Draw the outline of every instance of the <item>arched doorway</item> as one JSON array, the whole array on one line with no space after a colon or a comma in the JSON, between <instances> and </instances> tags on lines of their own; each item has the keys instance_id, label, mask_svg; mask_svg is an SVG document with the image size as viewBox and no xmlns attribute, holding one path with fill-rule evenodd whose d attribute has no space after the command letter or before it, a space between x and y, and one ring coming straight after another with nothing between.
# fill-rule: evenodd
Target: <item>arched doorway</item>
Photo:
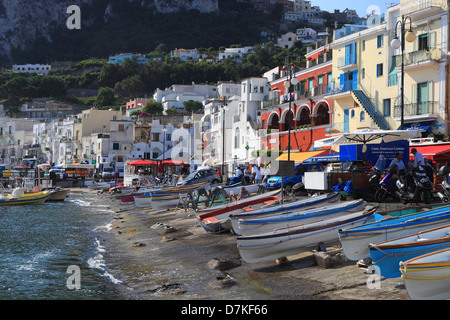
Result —
<instances>
[{"instance_id":1,"label":"arched doorway","mask_svg":"<svg viewBox=\"0 0 450 320\"><path fill-rule=\"evenodd\" d=\"M311 124L311 113L308 107L303 107L299 110L298 115L298 125L306 125Z\"/></svg>"},{"instance_id":2,"label":"arched doorway","mask_svg":"<svg viewBox=\"0 0 450 320\"><path fill-rule=\"evenodd\" d=\"M285 116L284 125L284 131L293 130L293 113L290 109L286 114Z\"/></svg>"},{"instance_id":3,"label":"arched doorway","mask_svg":"<svg viewBox=\"0 0 450 320\"><path fill-rule=\"evenodd\" d=\"M279 129L279 118L278 114L274 113L270 115L268 122L268 129Z\"/></svg>"},{"instance_id":4,"label":"arched doorway","mask_svg":"<svg viewBox=\"0 0 450 320\"><path fill-rule=\"evenodd\" d=\"M315 124L316 126L321 125L329 124L330 123L329 114L329 108L327 104L323 102L323 103L318 104L316 107L316 115Z\"/></svg>"}]
</instances>

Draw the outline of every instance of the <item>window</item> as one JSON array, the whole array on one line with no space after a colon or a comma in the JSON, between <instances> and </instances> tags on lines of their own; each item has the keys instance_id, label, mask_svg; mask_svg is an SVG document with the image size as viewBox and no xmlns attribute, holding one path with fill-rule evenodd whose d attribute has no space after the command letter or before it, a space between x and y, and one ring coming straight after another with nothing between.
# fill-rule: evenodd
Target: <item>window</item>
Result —
<instances>
[{"instance_id":1,"label":"window","mask_svg":"<svg viewBox=\"0 0 450 320\"><path fill-rule=\"evenodd\" d=\"M377 38L377 48L379 48L383 47L384 37L384 35L382 34L380 35L378 35Z\"/></svg>"},{"instance_id":2,"label":"window","mask_svg":"<svg viewBox=\"0 0 450 320\"><path fill-rule=\"evenodd\" d=\"M365 40L363 40L362 43L362 51L365 51Z\"/></svg>"},{"instance_id":3,"label":"window","mask_svg":"<svg viewBox=\"0 0 450 320\"><path fill-rule=\"evenodd\" d=\"M238 127L236 127L235 132L234 144L234 148L239 148L240 135L240 131Z\"/></svg>"},{"instance_id":4,"label":"window","mask_svg":"<svg viewBox=\"0 0 450 320\"><path fill-rule=\"evenodd\" d=\"M345 65L356 64L356 42L350 44L345 46Z\"/></svg>"},{"instance_id":5,"label":"window","mask_svg":"<svg viewBox=\"0 0 450 320\"><path fill-rule=\"evenodd\" d=\"M390 116L391 112L391 100L389 97L388 99L384 99L383 102L383 116L388 117L386 116Z\"/></svg>"},{"instance_id":6,"label":"window","mask_svg":"<svg viewBox=\"0 0 450 320\"><path fill-rule=\"evenodd\" d=\"M363 111L361 111L360 116L360 120L361 122L365 121L365 112Z\"/></svg>"},{"instance_id":7,"label":"window","mask_svg":"<svg viewBox=\"0 0 450 320\"><path fill-rule=\"evenodd\" d=\"M363 67L362 72L361 78L364 79L365 79L365 67L364 69Z\"/></svg>"},{"instance_id":8,"label":"window","mask_svg":"<svg viewBox=\"0 0 450 320\"><path fill-rule=\"evenodd\" d=\"M120 148L119 143L113 143L113 150L120 150Z\"/></svg>"},{"instance_id":9,"label":"window","mask_svg":"<svg viewBox=\"0 0 450 320\"><path fill-rule=\"evenodd\" d=\"M119 124L118 129L118 131L124 131L124 124Z\"/></svg>"},{"instance_id":10,"label":"window","mask_svg":"<svg viewBox=\"0 0 450 320\"><path fill-rule=\"evenodd\" d=\"M377 75L375 76L379 77L383 75L383 63L379 63L381 64L377 64L377 70L376 68Z\"/></svg>"},{"instance_id":11,"label":"window","mask_svg":"<svg viewBox=\"0 0 450 320\"><path fill-rule=\"evenodd\" d=\"M355 109L351 110L351 118L354 118L355 116L355 110L353 110Z\"/></svg>"},{"instance_id":12,"label":"window","mask_svg":"<svg viewBox=\"0 0 450 320\"><path fill-rule=\"evenodd\" d=\"M428 34L423 34L418 37L418 50L429 50L429 39Z\"/></svg>"}]
</instances>

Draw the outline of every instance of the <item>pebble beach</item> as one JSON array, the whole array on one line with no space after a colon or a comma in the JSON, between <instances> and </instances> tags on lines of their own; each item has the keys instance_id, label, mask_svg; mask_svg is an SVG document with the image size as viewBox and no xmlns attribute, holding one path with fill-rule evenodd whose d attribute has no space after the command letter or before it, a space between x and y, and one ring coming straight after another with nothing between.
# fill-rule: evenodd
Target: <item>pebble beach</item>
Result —
<instances>
[{"instance_id":1,"label":"pebble beach","mask_svg":"<svg viewBox=\"0 0 450 320\"><path fill-rule=\"evenodd\" d=\"M147 208L136 208L134 203L123 203L116 196L105 193L98 193L99 202L107 203L113 213L113 219L106 232L101 233L100 241L105 250L104 257L106 266L112 274L123 297L130 300L267 300L409 300L402 278L387 279L372 274L371 269L354 261L348 261L339 249L339 244L328 248L328 252L336 252L340 260L330 268L318 264L313 251L288 257L283 263L269 262L250 264L242 261L236 245L236 237L233 233L209 234L197 223L195 210L181 208L157 211ZM99 192L75 188L74 192Z\"/></svg>"}]
</instances>

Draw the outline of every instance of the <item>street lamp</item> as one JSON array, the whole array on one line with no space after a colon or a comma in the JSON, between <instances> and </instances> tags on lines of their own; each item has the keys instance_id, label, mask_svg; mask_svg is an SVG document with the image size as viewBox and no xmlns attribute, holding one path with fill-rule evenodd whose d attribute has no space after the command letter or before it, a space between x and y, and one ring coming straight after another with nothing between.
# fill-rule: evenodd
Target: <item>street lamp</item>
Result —
<instances>
[{"instance_id":1,"label":"street lamp","mask_svg":"<svg viewBox=\"0 0 450 320\"><path fill-rule=\"evenodd\" d=\"M189 132L188 141L188 161L190 168L191 166L192 151L191 148L191 129L193 121L190 117L187 121L188 128Z\"/></svg>"},{"instance_id":2,"label":"street lamp","mask_svg":"<svg viewBox=\"0 0 450 320\"><path fill-rule=\"evenodd\" d=\"M225 101L222 106L222 130L223 128L222 137L222 165L221 172L222 176L224 174L225 162L225 136L226 132L225 127L225 111L227 110Z\"/></svg>"},{"instance_id":3,"label":"street lamp","mask_svg":"<svg viewBox=\"0 0 450 320\"><path fill-rule=\"evenodd\" d=\"M292 112L291 107L291 85L296 85L298 84L298 80L295 76L294 78L292 72L292 67L289 63L289 56L287 56L286 59L286 65L287 65L289 69L288 80L285 81L283 85L285 87L289 94L289 102L288 100L289 106L289 110L288 115L290 116L291 112ZM291 142L290 144L291 136L291 128L293 120L293 113L292 113L292 117L289 121L288 128L288 161L290 161L290 156Z\"/></svg>"},{"instance_id":4,"label":"street lamp","mask_svg":"<svg viewBox=\"0 0 450 320\"><path fill-rule=\"evenodd\" d=\"M395 30L395 38L391 42L391 47L395 49L401 48L401 97L400 95L401 101L401 124L400 129L403 130L404 126L404 60L405 40L409 42L413 42L416 37L412 29L412 22L410 17L402 15L401 20L396 23ZM401 41L398 37L397 30L400 23L401 29ZM406 32L405 27L406 23L409 18L409 30Z\"/></svg>"},{"instance_id":5,"label":"street lamp","mask_svg":"<svg viewBox=\"0 0 450 320\"><path fill-rule=\"evenodd\" d=\"M167 130L165 127L162 129L163 137L163 163L165 160L165 155L166 139L166 134Z\"/></svg>"}]
</instances>

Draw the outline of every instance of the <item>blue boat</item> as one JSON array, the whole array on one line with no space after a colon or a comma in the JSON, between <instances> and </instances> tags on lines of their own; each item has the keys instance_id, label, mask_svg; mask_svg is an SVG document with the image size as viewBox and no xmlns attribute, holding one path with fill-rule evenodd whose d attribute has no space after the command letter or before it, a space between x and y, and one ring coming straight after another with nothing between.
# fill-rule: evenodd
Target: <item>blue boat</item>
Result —
<instances>
[{"instance_id":1,"label":"blue boat","mask_svg":"<svg viewBox=\"0 0 450 320\"><path fill-rule=\"evenodd\" d=\"M418 233L388 241L375 244L368 244L369 251L372 262L377 272L385 278L392 278L401 277L401 272L399 266L400 262L414 258L424 254L443 249L450 248L450 225L448 224L443 226L423 231Z\"/></svg>"},{"instance_id":2,"label":"blue boat","mask_svg":"<svg viewBox=\"0 0 450 320\"><path fill-rule=\"evenodd\" d=\"M345 254L349 260L358 260L370 257L368 246L371 243L378 243L391 240L429 229L445 225L450 223L450 205L439 208L399 217L395 218L387 218L377 222L367 224L363 226L346 229L342 229L338 231L340 241Z\"/></svg>"}]
</instances>

